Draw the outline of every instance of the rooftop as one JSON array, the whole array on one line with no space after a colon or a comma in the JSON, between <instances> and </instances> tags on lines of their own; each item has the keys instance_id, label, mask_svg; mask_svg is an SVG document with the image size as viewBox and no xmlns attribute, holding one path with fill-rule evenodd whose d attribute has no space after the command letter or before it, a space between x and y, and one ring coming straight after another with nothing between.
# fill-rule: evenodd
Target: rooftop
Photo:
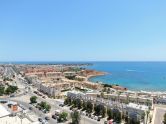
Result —
<instances>
[{"instance_id":1,"label":"rooftop","mask_svg":"<svg viewBox=\"0 0 166 124\"><path fill-rule=\"evenodd\" d=\"M137 109L140 109L146 111L148 110L148 106L135 104L136 103L130 103L126 106L129 107Z\"/></svg>"}]
</instances>

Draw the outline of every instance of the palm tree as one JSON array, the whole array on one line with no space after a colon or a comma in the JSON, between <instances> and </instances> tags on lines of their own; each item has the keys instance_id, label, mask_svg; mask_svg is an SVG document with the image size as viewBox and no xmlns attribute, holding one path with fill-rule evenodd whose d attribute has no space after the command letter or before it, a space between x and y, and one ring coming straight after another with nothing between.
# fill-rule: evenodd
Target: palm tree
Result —
<instances>
[{"instance_id":1,"label":"palm tree","mask_svg":"<svg viewBox=\"0 0 166 124\"><path fill-rule=\"evenodd\" d=\"M139 99L137 95L136 101L137 105L139 103Z\"/></svg>"},{"instance_id":2,"label":"palm tree","mask_svg":"<svg viewBox=\"0 0 166 124\"><path fill-rule=\"evenodd\" d=\"M146 105L149 106L150 106L151 103L149 99L146 100Z\"/></svg>"},{"instance_id":3,"label":"palm tree","mask_svg":"<svg viewBox=\"0 0 166 124\"><path fill-rule=\"evenodd\" d=\"M166 124L166 114L165 112L164 117L163 124Z\"/></svg>"},{"instance_id":4,"label":"palm tree","mask_svg":"<svg viewBox=\"0 0 166 124\"><path fill-rule=\"evenodd\" d=\"M103 97L104 99L104 92L102 91L100 95L102 99Z\"/></svg>"},{"instance_id":5,"label":"palm tree","mask_svg":"<svg viewBox=\"0 0 166 124\"><path fill-rule=\"evenodd\" d=\"M117 101L120 102L120 98L121 92L116 93L118 94L118 98Z\"/></svg>"},{"instance_id":6,"label":"palm tree","mask_svg":"<svg viewBox=\"0 0 166 124\"><path fill-rule=\"evenodd\" d=\"M147 124L148 119L150 111L148 111L150 110L146 111L146 124Z\"/></svg>"},{"instance_id":7,"label":"palm tree","mask_svg":"<svg viewBox=\"0 0 166 124\"><path fill-rule=\"evenodd\" d=\"M129 103L130 99L129 101L129 94L127 94L127 99L126 103Z\"/></svg>"},{"instance_id":8,"label":"palm tree","mask_svg":"<svg viewBox=\"0 0 166 124\"><path fill-rule=\"evenodd\" d=\"M71 113L72 123L73 124L79 124L81 119L81 116L79 112L77 111L75 111Z\"/></svg>"}]
</instances>

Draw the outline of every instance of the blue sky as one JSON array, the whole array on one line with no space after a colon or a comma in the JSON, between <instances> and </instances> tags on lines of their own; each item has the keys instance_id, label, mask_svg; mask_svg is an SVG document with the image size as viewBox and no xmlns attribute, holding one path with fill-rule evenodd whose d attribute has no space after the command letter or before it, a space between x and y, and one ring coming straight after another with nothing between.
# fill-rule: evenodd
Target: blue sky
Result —
<instances>
[{"instance_id":1,"label":"blue sky","mask_svg":"<svg viewBox=\"0 0 166 124\"><path fill-rule=\"evenodd\" d=\"M5 0L0 2L0 61L93 61L146 61L166 61L166 0L90 0Z\"/></svg>"}]
</instances>

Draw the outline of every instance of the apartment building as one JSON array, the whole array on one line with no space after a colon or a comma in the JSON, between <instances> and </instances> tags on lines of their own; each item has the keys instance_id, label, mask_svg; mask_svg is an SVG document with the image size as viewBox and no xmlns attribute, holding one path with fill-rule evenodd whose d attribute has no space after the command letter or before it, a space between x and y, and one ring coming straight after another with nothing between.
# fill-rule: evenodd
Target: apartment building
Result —
<instances>
[{"instance_id":1,"label":"apartment building","mask_svg":"<svg viewBox=\"0 0 166 124\"><path fill-rule=\"evenodd\" d=\"M76 76L76 72L65 72L63 73L65 77L71 77Z\"/></svg>"},{"instance_id":2,"label":"apartment building","mask_svg":"<svg viewBox=\"0 0 166 124\"><path fill-rule=\"evenodd\" d=\"M76 99L78 98L83 100L84 101L90 101L94 104L101 104L107 107L108 108L117 109L122 112L128 113L129 117L134 118L140 120L142 116L145 112L149 110L149 107L145 105L141 105L134 103L129 103L127 104L121 103L117 101L113 101L110 99L104 99L99 97L98 98L96 94L95 96L93 92L92 95L88 94L75 91L72 91L67 93L67 97L72 99Z\"/></svg>"},{"instance_id":3,"label":"apartment building","mask_svg":"<svg viewBox=\"0 0 166 124\"><path fill-rule=\"evenodd\" d=\"M46 77L51 78L61 78L62 77L62 73L60 72L47 72L46 75Z\"/></svg>"},{"instance_id":4,"label":"apartment building","mask_svg":"<svg viewBox=\"0 0 166 124\"><path fill-rule=\"evenodd\" d=\"M61 83L52 83L54 82L50 83L43 82L38 86L38 90L41 91L46 94L50 96L54 96L52 97L59 95L60 94L62 90L66 90L70 89L70 83L65 83L67 82Z\"/></svg>"}]
</instances>

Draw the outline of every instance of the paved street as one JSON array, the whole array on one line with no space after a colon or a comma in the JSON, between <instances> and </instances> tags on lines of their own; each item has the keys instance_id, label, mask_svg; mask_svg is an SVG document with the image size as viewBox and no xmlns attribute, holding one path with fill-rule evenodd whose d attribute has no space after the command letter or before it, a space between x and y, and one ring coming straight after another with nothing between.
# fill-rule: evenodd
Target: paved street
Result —
<instances>
[{"instance_id":1,"label":"paved street","mask_svg":"<svg viewBox=\"0 0 166 124\"><path fill-rule=\"evenodd\" d=\"M46 116L43 112L37 109L33 106L25 102L21 101L13 100L16 102L17 102L22 105L28 109L30 107L34 108L30 111L32 111L39 117L43 118L43 120ZM57 122L57 121L51 118L50 119L48 122L50 124L56 124Z\"/></svg>"},{"instance_id":2,"label":"paved street","mask_svg":"<svg viewBox=\"0 0 166 124\"><path fill-rule=\"evenodd\" d=\"M51 106L51 112L49 112L53 114L55 111L55 110L59 109L57 110L65 111L70 114L72 112L71 109L70 111L68 107L59 107L59 103L58 105L55 100L51 99L47 98L49 99L44 99L38 96L38 101L38 102L43 101L48 102ZM17 102L22 103L22 105L24 105L28 108L32 105L27 104L29 103L29 100L30 96L34 96L35 95L37 96L37 95L33 93L31 92L28 93L28 94L21 97L11 98L15 100L16 99L20 99L15 101L19 101ZM95 120L89 118L85 116L82 116L81 119L81 124L100 124L102 123ZM44 117L43 118L45 117L44 113L40 111L34 107L33 108L34 112L40 117ZM54 124L57 122L52 119L53 120L48 122L51 124L54 123ZM24 99L24 102L22 102L22 99Z\"/></svg>"},{"instance_id":3,"label":"paved street","mask_svg":"<svg viewBox=\"0 0 166 124\"><path fill-rule=\"evenodd\" d=\"M16 74L12 67L6 67L8 66L5 67L4 76L7 77L12 78L12 76Z\"/></svg>"},{"instance_id":4,"label":"paved street","mask_svg":"<svg viewBox=\"0 0 166 124\"><path fill-rule=\"evenodd\" d=\"M34 93L33 93L35 89L32 87L31 86L29 91L26 89L30 86L26 83L26 81L19 80L21 79L16 75L15 79L15 83L16 81L17 83L18 88L19 86L20 92L14 95L16 96L13 97L8 97L4 99L11 100L12 100L16 102L17 102L22 105L27 109L29 109L29 107L30 107L34 108L31 110L34 114L38 116L38 117L45 118L45 116L50 116L50 120L47 122L50 124L55 124L57 123L56 120L52 119L51 117L52 113L53 115L56 109L57 111L57 109L62 111L66 111L70 116L70 113L73 111L69 110L69 107L61 107L59 106L60 102L55 100L56 99L47 98L45 99L41 97ZM31 96L36 96L38 97L37 101L39 102L43 101L49 103L51 105L51 109L49 114L44 114L44 113L28 103L30 102L29 100ZM104 122L99 122L93 119L89 118L86 116L82 116L81 119L81 124L101 124ZM6 70L6 75L12 76L12 75L14 72L12 68L8 67Z\"/></svg>"},{"instance_id":5,"label":"paved street","mask_svg":"<svg viewBox=\"0 0 166 124\"><path fill-rule=\"evenodd\" d=\"M166 112L166 108L162 107L155 107L154 113L153 117L154 115L152 122L152 124L163 124L162 121L163 121L163 117Z\"/></svg>"}]
</instances>

